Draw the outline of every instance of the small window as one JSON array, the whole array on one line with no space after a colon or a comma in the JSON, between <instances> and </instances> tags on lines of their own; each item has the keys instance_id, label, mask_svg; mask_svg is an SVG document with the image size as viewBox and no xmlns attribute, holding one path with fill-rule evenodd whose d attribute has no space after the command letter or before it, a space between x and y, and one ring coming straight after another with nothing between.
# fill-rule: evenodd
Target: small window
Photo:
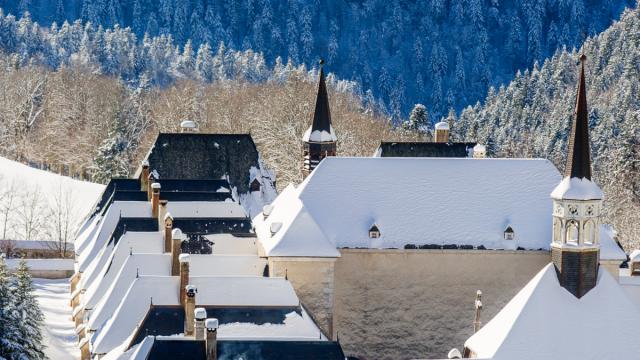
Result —
<instances>
[{"instance_id":1,"label":"small window","mask_svg":"<svg viewBox=\"0 0 640 360\"><path fill-rule=\"evenodd\" d=\"M566 242L569 244L577 245L578 244L579 236L579 227L577 222L575 221L570 221L567 223L566 234Z\"/></svg>"},{"instance_id":2,"label":"small window","mask_svg":"<svg viewBox=\"0 0 640 360\"><path fill-rule=\"evenodd\" d=\"M381 234L380 235L380 231L376 224L373 224L369 230L369 237L373 239L374 238L379 238Z\"/></svg>"},{"instance_id":3,"label":"small window","mask_svg":"<svg viewBox=\"0 0 640 360\"><path fill-rule=\"evenodd\" d=\"M250 184L250 192L253 192L260 191L261 187L261 185L258 179L254 179Z\"/></svg>"},{"instance_id":4,"label":"small window","mask_svg":"<svg viewBox=\"0 0 640 360\"><path fill-rule=\"evenodd\" d=\"M504 240L514 240L515 236L515 234L513 228L510 226L509 226L505 229L504 234Z\"/></svg>"}]
</instances>

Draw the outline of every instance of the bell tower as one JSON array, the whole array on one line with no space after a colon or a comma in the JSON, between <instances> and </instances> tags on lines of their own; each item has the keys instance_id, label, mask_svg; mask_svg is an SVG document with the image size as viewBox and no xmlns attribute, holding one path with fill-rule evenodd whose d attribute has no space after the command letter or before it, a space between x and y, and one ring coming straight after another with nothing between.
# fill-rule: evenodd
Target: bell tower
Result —
<instances>
[{"instance_id":1,"label":"bell tower","mask_svg":"<svg viewBox=\"0 0 640 360\"><path fill-rule=\"evenodd\" d=\"M553 237L551 245L552 259L560 284L579 299L596 285L599 259L599 240L600 218L603 195L597 184L592 180L589 139L588 118L584 69L587 56L583 55L580 58L580 72L576 103L568 145L568 154L565 171L564 178L551 194L553 202Z\"/></svg>"},{"instance_id":2,"label":"bell tower","mask_svg":"<svg viewBox=\"0 0 640 360\"><path fill-rule=\"evenodd\" d=\"M303 137L303 178L305 178L315 169L322 159L328 156L336 156L337 143L337 139L331 123L331 117L323 67L323 62L321 59L320 66L319 79L315 107L310 128L306 131Z\"/></svg>"}]
</instances>

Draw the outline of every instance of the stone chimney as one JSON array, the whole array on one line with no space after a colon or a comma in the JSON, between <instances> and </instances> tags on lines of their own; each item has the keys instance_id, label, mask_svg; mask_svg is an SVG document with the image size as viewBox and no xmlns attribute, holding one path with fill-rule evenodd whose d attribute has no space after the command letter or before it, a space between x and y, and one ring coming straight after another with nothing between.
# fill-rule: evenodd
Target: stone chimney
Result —
<instances>
[{"instance_id":1,"label":"stone chimney","mask_svg":"<svg viewBox=\"0 0 640 360\"><path fill-rule=\"evenodd\" d=\"M186 288L189 282L189 265L190 259L189 254L181 254L179 257L180 271L179 269L180 283L180 304L184 305L185 301L186 292Z\"/></svg>"},{"instance_id":2,"label":"stone chimney","mask_svg":"<svg viewBox=\"0 0 640 360\"><path fill-rule=\"evenodd\" d=\"M206 360L217 360L217 339L218 319L210 318L205 321L206 333Z\"/></svg>"},{"instance_id":3,"label":"stone chimney","mask_svg":"<svg viewBox=\"0 0 640 360\"><path fill-rule=\"evenodd\" d=\"M145 159L142 164L142 172L140 176L140 179L141 191L147 191L148 185L148 181L150 172L149 167L149 162Z\"/></svg>"},{"instance_id":4,"label":"stone chimney","mask_svg":"<svg viewBox=\"0 0 640 360\"><path fill-rule=\"evenodd\" d=\"M435 130L434 141L437 143L448 143L449 141L449 134L450 130L449 125L447 122L443 121L442 122L438 122L435 126Z\"/></svg>"},{"instance_id":5,"label":"stone chimney","mask_svg":"<svg viewBox=\"0 0 640 360\"><path fill-rule=\"evenodd\" d=\"M184 236L180 229L174 229L172 233L172 240L171 253L172 259L171 272L172 276L182 276L182 274L186 272L185 285L188 283L189 271L189 260L190 262L189 254L181 254L181 246Z\"/></svg>"},{"instance_id":6,"label":"stone chimney","mask_svg":"<svg viewBox=\"0 0 640 360\"><path fill-rule=\"evenodd\" d=\"M193 336L194 332L194 324L195 308L197 289L194 285L190 285L185 286L186 298L184 306L185 310L184 336Z\"/></svg>"},{"instance_id":7,"label":"stone chimney","mask_svg":"<svg viewBox=\"0 0 640 360\"><path fill-rule=\"evenodd\" d=\"M160 183L154 183L151 185L152 189L151 205L152 207L152 215L154 218L158 218L159 212L160 191L161 187Z\"/></svg>"},{"instance_id":8,"label":"stone chimney","mask_svg":"<svg viewBox=\"0 0 640 360\"><path fill-rule=\"evenodd\" d=\"M172 239L173 223L173 219L172 215L168 212L166 212L164 216L164 229L163 233L164 245L164 252L170 252L171 250Z\"/></svg>"},{"instance_id":9,"label":"stone chimney","mask_svg":"<svg viewBox=\"0 0 640 360\"><path fill-rule=\"evenodd\" d=\"M201 307L195 309L194 316L195 316L194 325L195 340L205 340L205 322L207 315L206 309Z\"/></svg>"}]
</instances>

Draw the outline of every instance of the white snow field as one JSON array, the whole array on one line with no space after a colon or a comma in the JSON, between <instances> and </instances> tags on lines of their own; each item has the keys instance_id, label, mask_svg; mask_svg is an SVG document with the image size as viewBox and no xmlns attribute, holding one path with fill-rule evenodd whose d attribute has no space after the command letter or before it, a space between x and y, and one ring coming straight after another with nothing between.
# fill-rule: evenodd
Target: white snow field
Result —
<instances>
[{"instance_id":1,"label":"white snow field","mask_svg":"<svg viewBox=\"0 0 640 360\"><path fill-rule=\"evenodd\" d=\"M91 210L105 186L100 184L77 180L51 172L30 167L0 156L0 191L10 189L13 183L14 191L21 193L20 196L26 192L34 192L37 188L43 201L47 201L44 206L55 206L56 200L61 200L66 205L71 203L73 215L74 226L77 226Z\"/></svg>"},{"instance_id":2,"label":"white snow field","mask_svg":"<svg viewBox=\"0 0 640 360\"><path fill-rule=\"evenodd\" d=\"M52 360L66 360L79 359L80 354L77 344L77 340L74 327L74 323L71 319L71 309L69 305L70 297L70 290L69 279L47 279L33 278L34 282L35 292L41 308L44 314L43 341L46 347L44 350L46 355Z\"/></svg>"}]
</instances>

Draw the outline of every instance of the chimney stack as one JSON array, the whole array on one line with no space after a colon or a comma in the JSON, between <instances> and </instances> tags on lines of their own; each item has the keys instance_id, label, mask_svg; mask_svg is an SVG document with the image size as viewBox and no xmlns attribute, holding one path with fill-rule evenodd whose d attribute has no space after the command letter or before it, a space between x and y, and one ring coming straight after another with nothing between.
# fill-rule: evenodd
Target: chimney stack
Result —
<instances>
[{"instance_id":1,"label":"chimney stack","mask_svg":"<svg viewBox=\"0 0 640 360\"><path fill-rule=\"evenodd\" d=\"M218 320L214 318L210 318L205 321L206 333L206 360L217 360L217 338Z\"/></svg>"},{"instance_id":2,"label":"chimney stack","mask_svg":"<svg viewBox=\"0 0 640 360\"><path fill-rule=\"evenodd\" d=\"M448 122L442 121L438 122L435 126L435 132L434 141L437 143L448 143L449 141L449 134L450 130Z\"/></svg>"},{"instance_id":3,"label":"chimney stack","mask_svg":"<svg viewBox=\"0 0 640 360\"><path fill-rule=\"evenodd\" d=\"M158 218L159 210L160 191L161 187L160 183L154 183L151 185L152 189L152 196L151 201L152 211L152 215L154 218Z\"/></svg>"},{"instance_id":4,"label":"chimney stack","mask_svg":"<svg viewBox=\"0 0 640 360\"><path fill-rule=\"evenodd\" d=\"M195 316L194 325L195 340L205 340L205 322L207 315L206 309L201 307L195 309L194 316Z\"/></svg>"},{"instance_id":5,"label":"chimney stack","mask_svg":"<svg viewBox=\"0 0 640 360\"><path fill-rule=\"evenodd\" d=\"M180 271L179 269L180 283L180 304L184 306L185 300L186 288L189 282L189 263L190 259L189 254L180 254L178 259L179 261L179 265ZM173 236L176 236L175 230ZM175 229L178 230L180 229Z\"/></svg>"},{"instance_id":6,"label":"chimney stack","mask_svg":"<svg viewBox=\"0 0 640 360\"><path fill-rule=\"evenodd\" d=\"M184 336L193 336L194 332L194 322L195 308L197 288L192 285L187 285L185 288L186 294L186 298L184 306L185 310Z\"/></svg>"},{"instance_id":7,"label":"chimney stack","mask_svg":"<svg viewBox=\"0 0 640 360\"><path fill-rule=\"evenodd\" d=\"M164 216L164 252L166 253L171 251L172 249L172 239L173 223L173 219L172 215L168 212L166 212Z\"/></svg>"},{"instance_id":8,"label":"chimney stack","mask_svg":"<svg viewBox=\"0 0 640 360\"><path fill-rule=\"evenodd\" d=\"M146 189L148 197L148 201L151 201L152 197L152 184L155 183L155 177L152 172L148 175L147 182L147 187Z\"/></svg>"},{"instance_id":9,"label":"chimney stack","mask_svg":"<svg viewBox=\"0 0 640 360\"><path fill-rule=\"evenodd\" d=\"M149 162L145 159L142 164L142 172L140 178L141 191L147 191L148 187L148 181L150 172L149 167Z\"/></svg>"},{"instance_id":10,"label":"chimney stack","mask_svg":"<svg viewBox=\"0 0 640 360\"><path fill-rule=\"evenodd\" d=\"M171 276L176 276L180 275L182 280L182 276L186 273L185 283L184 285L188 284L189 270L189 254L181 254L181 246L184 236L180 229L174 229L171 236L172 237L171 252L172 259L171 272Z\"/></svg>"}]
</instances>

